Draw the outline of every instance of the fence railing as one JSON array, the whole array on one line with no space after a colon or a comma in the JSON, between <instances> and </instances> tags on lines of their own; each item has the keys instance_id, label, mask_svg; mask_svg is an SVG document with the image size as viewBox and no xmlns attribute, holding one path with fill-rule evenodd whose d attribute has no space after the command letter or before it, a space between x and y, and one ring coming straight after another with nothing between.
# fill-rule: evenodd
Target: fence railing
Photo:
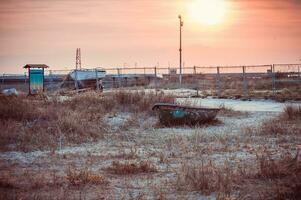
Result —
<instances>
[{"instance_id":1,"label":"fence railing","mask_svg":"<svg viewBox=\"0 0 301 200\"><path fill-rule=\"evenodd\" d=\"M209 93L213 95L221 97L232 93L232 95L251 96L256 93L265 92L275 96L281 90L297 90L301 88L301 64L272 64L270 65L262 65L226 66L214 66L208 67L201 66L185 67L183 70L182 85L179 84L179 72L177 68L169 67L149 67L115 68L105 69L107 74L104 78L97 75L97 69L90 69L90 71L95 71L94 81L86 84L99 90L103 87L108 89L113 88L137 86L142 86L156 88L174 88L187 87L203 91L203 93ZM62 88L79 89L86 86L81 85L81 81L72 79L68 76L74 70L45 70L45 81L46 91L55 91ZM0 90L13 87L18 90L26 92L28 85L28 77L26 73L23 74L4 74L0 75Z\"/></svg>"}]
</instances>

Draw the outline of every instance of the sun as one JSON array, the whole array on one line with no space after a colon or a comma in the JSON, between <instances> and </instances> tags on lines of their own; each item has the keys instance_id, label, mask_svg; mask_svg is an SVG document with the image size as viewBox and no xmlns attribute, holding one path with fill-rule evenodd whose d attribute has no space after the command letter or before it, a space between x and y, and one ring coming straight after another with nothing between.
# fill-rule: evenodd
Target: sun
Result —
<instances>
[{"instance_id":1,"label":"sun","mask_svg":"<svg viewBox=\"0 0 301 200\"><path fill-rule=\"evenodd\" d=\"M226 12L226 4L225 0L193 0L188 6L188 12L192 20L196 21L205 25L216 25L222 23L224 20Z\"/></svg>"}]
</instances>

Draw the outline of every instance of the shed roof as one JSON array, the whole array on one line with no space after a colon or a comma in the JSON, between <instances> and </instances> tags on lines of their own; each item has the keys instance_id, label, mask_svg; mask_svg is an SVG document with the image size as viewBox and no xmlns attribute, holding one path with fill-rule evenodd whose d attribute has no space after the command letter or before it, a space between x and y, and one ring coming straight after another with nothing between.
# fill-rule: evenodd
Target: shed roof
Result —
<instances>
[{"instance_id":1,"label":"shed roof","mask_svg":"<svg viewBox=\"0 0 301 200\"><path fill-rule=\"evenodd\" d=\"M50 67L44 64L27 64L22 68L48 68Z\"/></svg>"}]
</instances>

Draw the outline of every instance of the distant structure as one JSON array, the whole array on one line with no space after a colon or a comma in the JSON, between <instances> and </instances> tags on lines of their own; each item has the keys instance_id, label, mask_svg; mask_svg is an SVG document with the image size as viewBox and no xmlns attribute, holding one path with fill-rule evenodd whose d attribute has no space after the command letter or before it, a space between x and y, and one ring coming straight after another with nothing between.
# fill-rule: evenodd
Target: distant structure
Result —
<instances>
[{"instance_id":1,"label":"distant structure","mask_svg":"<svg viewBox=\"0 0 301 200\"><path fill-rule=\"evenodd\" d=\"M177 69L175 68L169 68L169 75L176 75L177 73Z\"/></svg>"},{"instance_id":2,"label":"distant structure","mask_svg":"<svg viewBox=\"0 0 301 200\"><path fill-rule=\"evenodd\" d=\"M44 92L44 70L45 68L49 68L47 65L43 64L28 64L23 67L23 68L28 69L29 81L29 86L28 93L29 95L33 95L38 94Z\"/></svg>"},{"instance_id":3,"label":"distant structure","mask_svg":"<svg viewBox=\"0 0 301 200\"><path fill-rule=\"evenodd\" d=\"M77 48L76 51L76 70L81 69L81 52L80 48Z\"/></svg>"}]
</instances>

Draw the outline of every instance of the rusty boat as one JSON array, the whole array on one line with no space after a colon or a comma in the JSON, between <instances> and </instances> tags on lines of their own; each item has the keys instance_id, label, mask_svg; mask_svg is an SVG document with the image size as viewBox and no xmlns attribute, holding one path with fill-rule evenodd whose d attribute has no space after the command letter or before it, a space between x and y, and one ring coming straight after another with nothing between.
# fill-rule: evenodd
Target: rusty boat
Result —
<instances>
[{"instance_id":1,"label":"rusty boat","mask_svg":"<svg viewBox=\"0 0 301 200\"><path fill-rule=\"evenodd\" d=\"M210 122L210 121L214 120L216 116L220 109L218 108L207 108L199 107L183 106L174 104L164 103L156 103L152 108L152 110L156 112L158 114L159 120L161 124L166 126L179 125L199 125Z\"/></svg>"}]
</instances>

